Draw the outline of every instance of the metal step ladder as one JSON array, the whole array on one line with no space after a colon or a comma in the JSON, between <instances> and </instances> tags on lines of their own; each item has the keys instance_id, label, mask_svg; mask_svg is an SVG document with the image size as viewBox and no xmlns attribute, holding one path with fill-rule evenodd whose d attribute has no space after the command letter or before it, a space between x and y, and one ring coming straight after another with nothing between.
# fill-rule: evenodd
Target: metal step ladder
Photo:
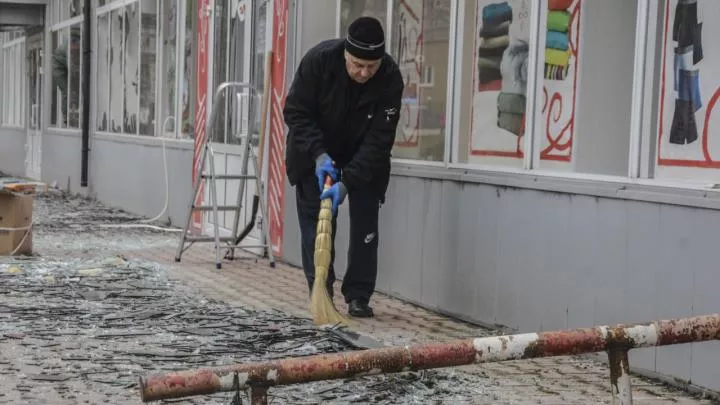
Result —
<instances>
[{"instance_id":1,"label":"metal step ladder","mask_svg":"<svg viewBox=\"0 0 720 405\"><path fill-rule=\"evenodd\" d=\"M253 133L252 118L248 118L247 130L242 141L241 173L237 174L226 173L218 175L215 170L215 155L211 143L211 132L215 127L215 122L218 118L219 102L226 90L235 89L238 103L238 118L242 117L242 113L245 99L249 101L250 108L257 90L249 83L245 82L225 82L218 86L212 102L210 118L206 125L206 133L201 160L194 180L193 193L189 206L187 220L177 250L175 261L180 263L183 252L197 242L215 242L216 269L222 269L221 249L227 249L224 259L233 260L235 249L264 248L263 256L269 258L270 266L275 268L275 263L267 221L267 214L262 177L256 156L250 139ZM256 181L256 191L250 223L238 234L239 223L246 182L249 178ZM218 205L217 196L217 180L239 180L238 196L236 205ZM213 236L203 235L202 230L199 235L189 234L194 212L212 212ZM232 234L228 236L220 236L219 211L235 213ZM258 205L262 215L257 221L261 229L261 244L239 244L247 236L254 226ZM210 205L196 205L200 191L200 186L205 183L209 184ZM248 162L253 164L254 175L248 174ZM243 125L238 125L238 134L242 131ZM208 161L209 173L204 170Z\"/></svg>"}]
</instances>

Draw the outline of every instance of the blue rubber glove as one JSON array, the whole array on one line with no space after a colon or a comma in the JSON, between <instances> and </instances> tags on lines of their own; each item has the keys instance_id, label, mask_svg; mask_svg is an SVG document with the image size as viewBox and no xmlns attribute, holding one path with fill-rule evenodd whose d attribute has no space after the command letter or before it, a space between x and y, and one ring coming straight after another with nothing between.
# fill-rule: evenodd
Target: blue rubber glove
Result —
<instances>
[{"instance_id":1,"label":"blue rubber glove","mask_svg":"<svg viewBox=\"0 0 720 405\"><path fill-rule=\"evenodd\" d=\"M324 153L316 159L315 174L317 178L320 191L324 190L324 185L327 174L332 178L333 182L337 182L339 180L337 170L333 165L332 159L330 157L327 153Z\"/></svg>"},{"instance_id":2,"label":"blue rubber glove","mask_svg":"<svg viewBox=\"0 0 720 405\"><path fill-rule=\"evenodd\" d=\"M337 215L338 208L344 201L346 197L347 193L346 186L341 182L336 183L326 190L323 191L320 196L320 200L323 200L327 198L332 198L332 208L333 216Z\"/></svg>"}]
</instances>

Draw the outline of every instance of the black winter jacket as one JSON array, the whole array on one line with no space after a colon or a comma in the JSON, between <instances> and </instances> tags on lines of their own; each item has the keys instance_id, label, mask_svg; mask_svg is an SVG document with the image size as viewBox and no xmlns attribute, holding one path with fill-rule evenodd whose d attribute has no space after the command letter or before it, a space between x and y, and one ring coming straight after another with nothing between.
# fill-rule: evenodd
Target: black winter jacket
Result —
<instances>
[{"instance_id":1,"label":"black winter jacket","mask_svg":"<svg viewBox=\"0 0 720 405\"><path fill-rule=\"evenodd\" d=\"M379 197L383 199L390 178L390 158L400 114L401 100L404 87L402 76L397 65L390 55L386 54L376 74L365 84L358 84L349 77L345 65L343 39L334 39L321 42L308 51L301 61L286 99L284 110L284 118L289 128L286 144L286 168L289 181L293 186L314 173L315 159L326 152L341 170L342 180L349 192L359 189L377 192Z\"/></svg>"}]
</instances>

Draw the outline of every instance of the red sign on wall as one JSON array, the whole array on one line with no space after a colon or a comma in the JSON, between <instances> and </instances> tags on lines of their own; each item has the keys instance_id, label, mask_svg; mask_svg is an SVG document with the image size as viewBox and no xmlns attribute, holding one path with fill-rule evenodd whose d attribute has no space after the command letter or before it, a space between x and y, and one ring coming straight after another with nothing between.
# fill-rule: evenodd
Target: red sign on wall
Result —
<instances>
[{"instance_id":1,"label":"red sign on wall","mask_svg":"<svg viewBox=\"0 0 720 405\"><path fill-rule=\"evenodd\" d=\"M205 129L207 117L207 83L208 77L207 66L208 68L209 17L207 12L210 0L197 0L197 52L195 72L196 76L195 115L195 131L192 180L195 181L200 169L201 158L207 134ZM198 211L194 211L192 219L192 230L198 232L202 229L202 213ZM203 203L204 188L202 183L194 205L199 205Z\"/></svg>"},{"instance_id":2,"label":"red sign on wall","mask_svg":"<svg viewBox=\"0 0 720 405\"><path fill-rule=\"evenodd\" d=\"M272 246L276 255L281 255L282 249L284 207L285 173L284 157L285 151L285 130L282 112L285 100L286 90L286 83L287 29L289 6L288 0L274 0L273 7L274 12L273 19L272 47L273 55L271 66L271 104L269 150L268 199L268 212Z\"/></svg>"}]
</instances>

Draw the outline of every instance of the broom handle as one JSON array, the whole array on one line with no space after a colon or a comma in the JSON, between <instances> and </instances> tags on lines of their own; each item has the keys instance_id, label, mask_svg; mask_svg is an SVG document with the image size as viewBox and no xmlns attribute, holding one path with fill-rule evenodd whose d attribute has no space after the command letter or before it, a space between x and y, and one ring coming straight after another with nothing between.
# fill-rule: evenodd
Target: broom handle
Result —
<instances>
[{"instance_id":1,"label":"broom handle","mask_svg":"<svg viewBox=\"0 0 720 405\"><path fill-rule=\"evenodd\" d=\"M326 189L330 188L333 184L332 181L332 177L328 175L326 175L324 186L325 190Z\"/></svg>"}]
</instances>

